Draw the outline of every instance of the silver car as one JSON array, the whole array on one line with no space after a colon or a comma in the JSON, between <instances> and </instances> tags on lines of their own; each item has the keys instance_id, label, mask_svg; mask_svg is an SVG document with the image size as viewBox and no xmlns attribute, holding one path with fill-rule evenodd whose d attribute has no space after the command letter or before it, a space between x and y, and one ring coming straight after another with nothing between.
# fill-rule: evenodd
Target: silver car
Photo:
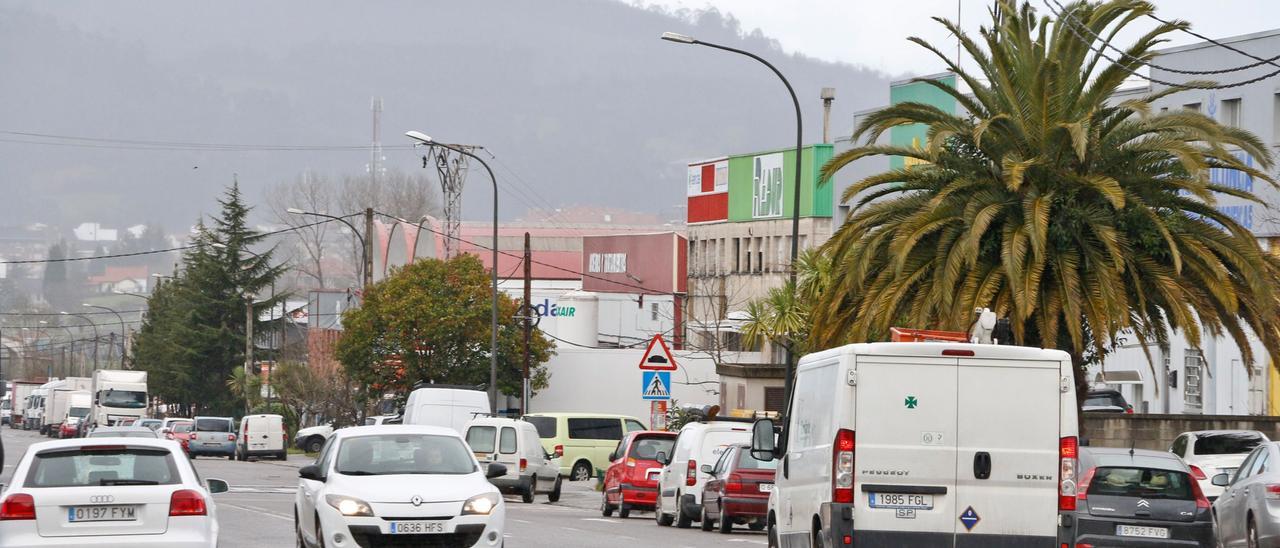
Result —
<instances>
[{"instance_id":1,"label":"silver car","mask_svg":"<svg viewBox=\"0 0 1280 548\"><path fill-rule=\"evenodd\" d=\"M1213 484L1224 488L1223 494L1215 501L1213 508L1220 545L1225 547L1240 546L1254 547L1280 545L1280 442L1266 442L1256 447L1245 459L1234 475L1223 473L1215 475L1212 479Z\"/></svg>"}]
</instances>

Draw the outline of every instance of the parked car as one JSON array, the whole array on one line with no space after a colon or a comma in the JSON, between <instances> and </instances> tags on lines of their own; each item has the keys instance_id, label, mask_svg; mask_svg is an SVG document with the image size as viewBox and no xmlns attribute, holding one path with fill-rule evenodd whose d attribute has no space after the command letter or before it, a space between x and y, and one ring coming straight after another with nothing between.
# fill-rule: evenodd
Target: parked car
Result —
<instances>
[{"instance_id":1,"label":"parked car","mask_svg":"<svg viewBox=\"0 0 1280 548\"><path fill-rule=\"evenodd\" d=\"M701 470L700 465L716 463L728 448L741 443L749 443L752 437L750 419L734 419L725 417L701 422L690 422L680 429L673 448L669 454L659 454L656 460L664 466L659 480L659 495L656 502L655 519L659 525L666 526L675 523L678 528L689 528L693 522L700 520L702 513L702 493L710 474Z\"/></svg>"},{"instance_id":2,"label":"parked car","mask_svg":"<svg viewBox=\"0 0 1280 548\"><path fill-rule=\"evenodd\" d=\"M1242 546L1255 547L1280 545L1280 513L1276 512L1280 498L1280 442L1265 442L1254 449L1234 474L1220 473L1210 478L1213 484L1224 489L1224 493L1213 504L1213 511L1219 545L1225 547Z\"/></svg>"},{"instance_id":3,"label":"parked car","mask_svg":"<svg viewBox=\"0 0 1280 548\"><path fill-rule=\"evenodd\" d=\"M1076 510L1079 435L1071 358L1063 351L1000 345L935 342L886 342L849 345L808 354L799 360L786 424L780 432L772 419L760 419L754 426L752 448L757 458L781 458L775 482L775 512L768 517L769 536L789 545L852 546L1056 546L1075 532L1069 516ZM995 386L1000 387L1000 397L990 397Z\"/></svg>"},{"instance_id":4,"label":"parked car","mask_svg":"<svg viewBox=\"0 0 1280 548\"><path fill-rule=\"evenodd\" d=\"M193 419L194 426L189 437L188 453L193 458L202 455L224 457L234 460L235 456L237 436L235 432L235 423L231 417L206 417L198 416Z\"/></svg>"},{"instance_id":5,"label":"parked car","mask_svg":"<svg viewBox=\"0 0 1280 548\"><path fill-rule=\"evenodd\" d=\"M1248 455L1257 447L1270 441L1263 433L1256 431L1213 430L1189 432L1179 435L1170 446L1170 452L1179 457L1189 465L1192 474L1198 481L1201 489L1212 503L1221 495L1223 488L1212 483L1211 478L1224 472L1232 477Z\"/></svg>"},{"instance_id":6,"label":"parked car","mask_svg":"<svg viewBox=\"0 0 1280 548\"><path fill-rule=\"evenodd\" d=\"M397 414L398 415L381 415L366 417L363 425L368 426L387 424L402 424L402 416Z\"/></svg>"},{"instance_id":7,"label":"parked car","mask_svg":"<svg viewBox=\"0 0 1280 548\"><path fill-rule=\"evenodd\" d=\"M1117 390L1105 389L1099 390L1090 390L1087 394L1085 400L1082 405L1082 411L1089 412L1103 412L1133 414L1133 407L1129 405L1121 393Z\"/></svg>"},{"instance_id":8,"label":"parked car","mask_svg":"<svg viewBox=\"0 0 1280 548\"><path fill-rule=\"evenodd\" d=\"M702 471L710 476L703 490L700 524L703 531L710 531L718 526L718 532L729 535L734 524L746 524L753 531L763 530L766 524L769 497L773 489L777 460L758 460L751 455L749 444L738 444L730 447L714 465L702 464Z\"/></svg>"},{"instance_id":9,"label":"parked car","mask_svg":"<svg viewBox=\"0 0 1280 548\"><path fill-rule=\"evenodd\" d=\"M496 462L501 463L507 468L507 475L489 479L503 493L520 494L524 503L532 503L536 494L546 494L550 502L556 502L560 499L562 483L559 458L547 453L541 444L536 428L531 424L522 420L493 417L482 417L471 420L465 427L466 442L476 457L483 464Z\"/></svg>"},{"instance_id":10,"label":"parked car","mask_svg":"<svg viewBox=\"0 0 1280 548\"><path fill-rule=\"evenodd\" d=\"M299 429L295 436L295 443L298 448L308 453L319 453L327 440L333 433L334 429L332 423L320 425Z\"/></svg>"},{"instance_id":11,"label":"parked car","mask_svg":"<svg viewBox=\"0 0 1280 548\"><path fill-rule=\"evenodd\" d=\"M166 439L171 439L179 443L185 454L190 455L190 441L194 425L193 421L188 420L174 422L171 428L166 433L165 429L160 430L165 434Z\"/></svg>"},{"instance_id":12,"label":"parked car","mask_svg":"<svg viewBox=\"0 0 1280 548\"><path fill-rule=\"evenodd\" d=\"M75 438L80 437L82 426L85 421L85 417L68 416L54 433L54 437L61 439Z\"/></svg>"},{"instance_id":13,"label":"parked car","mask_svg":"<svg viewBox=\"0 0 1280 548\"><path fill-rule=\"evenodd\" d=\"M213 494L228 491L227 482L217 479L201 481L177 444L166 440L136 438L103 444L103 440L89 439L51 441L32 444L17 464L12 482L0 502L0 548L35 548L43 546L114 546L182 548L215 548L218 543L219 528Z\"/></svg>"},{"instance_id":14,"label":"parked car","mask_svg":"<svg viewBox=\"0 0 1280 548\"><path fill-rule=\"evenodd\" d=\"M654 510L662 466L656 459L659 453L671 454L676 436L674 432L652 431L634 431L626 434L610 457L611 462L604 475L602 494L602 515L609 518L616 510L621 518L628 518L632 510Z\"/></svg>"},{"instance_id":15,"label":"parked car","mask_svg":"<svg viewBox=\"0 0 1280 548\"><path fill-rule=\"evenodd\" d=\"M1214 547L1213 521L1210 504L1185 463L1166 452L1128 449L1081 447L1079 451L1079 463L1082 474L1078 489L1074 541L1076 546L1169 546Z\"/></svg>"},{"instance_id":16,"label":"parked car","mask_svg":"<svg viewBox=\"0 0 1280 548\"><path fill-rule=\"evenodd\" d=\"M499 546L503 541L505 503L498 489L487 480L508 473L503 463L491 463L485 471L455 429L435 426L396 425L392 426L364 426L341 429L333 434L314 464L302 467L294 506L295 524L298 546Z\"/></svg>"},{"instance_id":17,"label":"parked car","mask_svg":"<svg viewBox=\"0 0 1280 548\"><path fill-rule=\"evenodd\" d=\"M572 413L538 413L527 415L523 418L534 425L538 431L544 448L548 453L561 456L561 467L560 474L569 477L571 481L585 481L593 477L597 470L604 471L610 463L608 457L626 432L647 430L644 424L634 417L619 415Z\"/></svg>"},{"instance_id":18,"label":"parked car","mask_svg":"<svg viewBox=\"0 0 1280 548\"><path fill-rule=\"evenodd\" d=\"M184 422L188 422L192 420L191 418L179 417L167 417L162 420L162 428L171 428L175 423Z\"/></svg>"},{"instance_id":19,"label":"parked car","mask_svg":"<svg viewBox=\"0 0 1280 548\"><path fill-rule=\"evenodd\" d=\"M136 426L102 426L93 430L87 437L90 438L106 438L117 437L130 438L159 439L157 433L148 428Z\"/></svg>"},{"instance_id":20,"label":"parked car","mask_svg":"<svg viewBox=\"0 0 1280 548\"><path fill-rule=\"evenodd\" d=\"M240 422L239 434L236 441L236 456L238 460L244 461L251 457L262 457L271 456L278 460L287 460L287 435L284 429L282 415L272 414L246 415Z\"/></svg>"}]
</instances>

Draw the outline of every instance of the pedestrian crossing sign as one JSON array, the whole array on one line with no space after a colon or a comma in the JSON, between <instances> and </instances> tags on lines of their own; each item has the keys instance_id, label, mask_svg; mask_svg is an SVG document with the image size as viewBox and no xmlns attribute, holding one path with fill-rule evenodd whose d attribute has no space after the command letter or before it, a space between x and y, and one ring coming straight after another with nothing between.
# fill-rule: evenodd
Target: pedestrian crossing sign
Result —
<instances>
[{"instance_id":1,"label":"pedestrian crossing sign","mask_svg":"<svg viewBox=\"0 0 1280 548\"><path fill-rule=\"evenodd\" d=\"M671 385L671 375L669 371L642 371L642 399L647 400L671 400L671 395L670 387Z\"/></svg>"}]
</instances>

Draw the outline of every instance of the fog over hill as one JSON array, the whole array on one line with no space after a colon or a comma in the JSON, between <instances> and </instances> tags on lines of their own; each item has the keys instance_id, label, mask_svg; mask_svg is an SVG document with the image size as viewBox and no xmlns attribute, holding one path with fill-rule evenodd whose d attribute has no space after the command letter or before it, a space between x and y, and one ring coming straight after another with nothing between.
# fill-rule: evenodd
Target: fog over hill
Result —
<instances>
[{"instance_id":1,"label":"fog over hill","mask_svg":"<svg viewBox=\"0 0 1280 548\"><path fill-rule=\"evenodd\" d=\"M518 187L503 194L503 217L514 217L529 207L595 204L661 213L666 219L681 215L686 161L791 144L792 112L783 87L762 65L724 52L663 42L657 36L669 29L763 54L791 78L805 110L806 139L821 139L820 87L838 89L832 117L835 134L848 133L852 112L884 102L887 95L884 74L782 53L773 41L716 12L673 14L607 0L505 1L327 1L111 2L67 0L56 2L0 1L0 131L109 139L84 142L0 132L0 215L6 224L35 221L64 225L86 221L120 224L151 220L176 228L215 208L214 198L236 173L247 197L260 204L268 185L308 170L335 175L363 173L370 156L366 150L263 150L259 146L193 150L189 143L252 145L366 145L371 141L370 97L383 97L382 137L387 166L410 172L422 167L402 133L415 128L444 141L484 145L495 156L500 185ZM474 170L465 196L467 218L482 218L489 205L488 180ZM121 140L163 141L162 146L127 143Z\"/></svg>"}]
</instances>

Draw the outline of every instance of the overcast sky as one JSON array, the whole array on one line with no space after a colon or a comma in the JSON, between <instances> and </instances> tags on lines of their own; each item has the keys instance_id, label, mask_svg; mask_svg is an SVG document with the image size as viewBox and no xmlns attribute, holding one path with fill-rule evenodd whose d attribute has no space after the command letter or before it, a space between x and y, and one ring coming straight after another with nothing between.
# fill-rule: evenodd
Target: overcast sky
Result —
<instances>
[{"instance_id":1,"label":"overcast sky","mask_svg":"<svg viewBox=\"0 0 1280 548\"><path fill-rule=\"evenodd\" d=\"M777 39L785 50L832 61L840 61L877 68L894 75L935 73L946 69L932 54L905 40L910 36L919 36L933 43L945 43L949 34L930 18L940 16L955 20L959 4L962 27L971 33L989 22L990 0L639 0L641 4L680 8L701 9L710 6L731 14L741 22L744 30L761 29L765 35ZM1215 39L1280 27L1280 0L1157 0L1161 18L1179 18L1192 22L1192 30ZM1199 40L1180 32L1171 45L1181 45ZM1044 0L1031 0L1040 13L1048 15ZM1134 24L1145 30L1151 28L1156 22L1145 20ZM1056 0L1065 6L1069 0Z\"/></svg>"}]
</instances>

